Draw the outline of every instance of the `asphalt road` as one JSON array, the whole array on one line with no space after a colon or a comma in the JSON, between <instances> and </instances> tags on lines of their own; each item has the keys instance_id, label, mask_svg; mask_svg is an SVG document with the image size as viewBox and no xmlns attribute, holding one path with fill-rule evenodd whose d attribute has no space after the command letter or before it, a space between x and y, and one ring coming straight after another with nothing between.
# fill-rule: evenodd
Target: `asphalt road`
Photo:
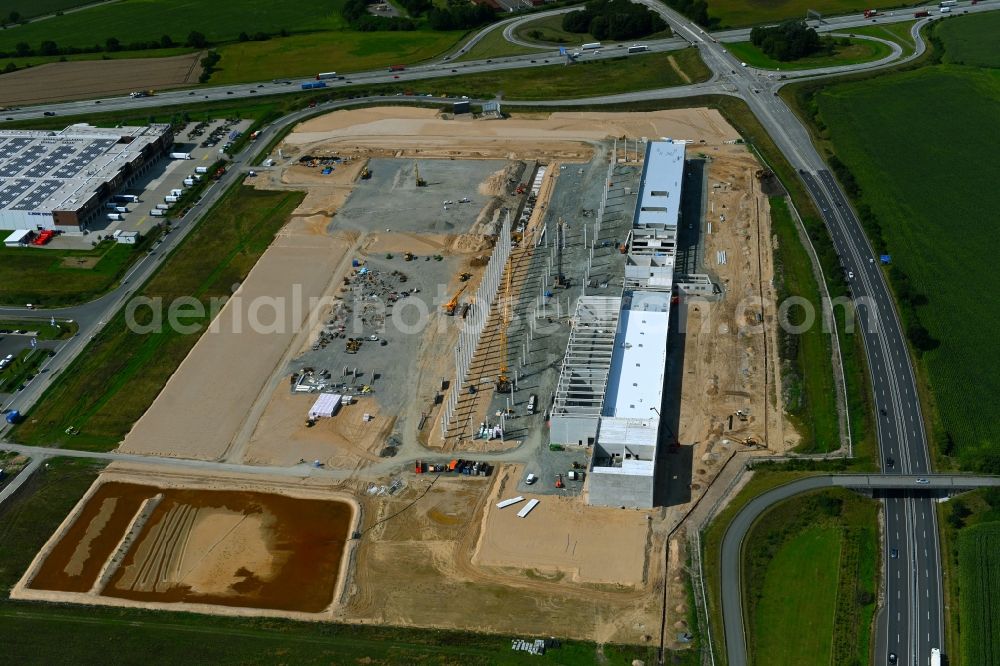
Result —
<instances>
[{"instance_id":1,"label":"asphalt road","mask_svg":"<svg viewBox=\"0 0 1000 666\"><path fill-rule=\"evenodd\" d=\"M871 371L876 408L886 413L877 420L881 455L895 459L889 474L925 474L929 469L929 457L912 367L901 327L877 260L850 205L811 142L808 131L776 93L791 78L837 74L884 66L888 61L792 73L782 80L771 73L743 67L718 42L746 39L736 31L712 37L680 15L653 0L641 0L667 19L675 31L675 38L649 43L651 51L668 51L694 44L713 73L710 81L697 85L580 99L530 103L536 106L592 105L726 93L744 99L791 164L799 170L831 233L846 270L853 272L852 287L859 306L863 340ZM896 652L902 665L925 666L931 647L942 647L941 579L936 519L930 500L908 497L885 501L887 548L898 548L902 556L896 560L886 557L886 610L879 616L877 662L884 663L887 652ZM563 62L554 50L552 55L529 55L463 63L438 62L415 66L401 73L371 72L352 74L349 79L327 83L332 88L353 84L419 80L438 76L522 68ZM298 80L289 84L272 82L163 93L151 98L116 98L100 100L100 110L150 108L195 102L299 91ZM64 367L121 304L132 287L126 286L68 315L63 309L58 316L90 321L77 339L69 341L50 363L50 373ZM4 115L21 119L41 116L44 110L64 115L88 113L97 110L94 100L20 109ZM253 143L235 161L230 171L188 216L201 215L239 174L255 147ZM307 109L286 117L265 130L258 141L263 144L284 126L318 110ZM38 397L46 381L36 381L15 398L15 406L23 409ZM827 20L822 29L839 30L872 22L853 16ZM952 13L989 11L1000 7L1000 0L989 0L973 6L963 1ZM150 276L157 258L136 265L130 282L134 287ZM610 45L581 59L618 57L624 53L625 46ZM913 9L874 21L880 23L912 20ZM187 231L184 224L158 255L164 255ZM380 99L371 98L323 105L324 110ZM731 651L730 664L746 663L745 651ZM925 47L916 32L924 20L912 29L919 57ZM24 315L23 310L0 310L0 314ZM724 616L735 616L724 602ZM727 623L727 633L738 630Z\"/></svg>"},{"instance_id":2,"label":"asphalt road","mask_svg":"<svg viewBox=\"0 0 1000 666\"><path fill-rule=\"evenodd\" d=\"M721 574L720 584L728 663L732 666L746 664L746 639L743 618L743 587L741 576L743 545L748 532L762 513L775 504L803 493L836 487L882 491L904 491L911 496L926 495L926 502L932 502L931 495L937 496L943 493L989 486L1000 486L1000 477L957 475L936 475L924 477L909 475L892 474L888 475L837 475L809 477L780 486L753 499L733 518L724 535L720 562ZM898 560L885 556L891 562L906 562L908 553L900 548ZM929 659L921 662L920 666L929 664ZM921 478L926 480L927 484L917 483ZM876 656L876 663L887 663L880 660Z\"/></svg>"}]
</instances>

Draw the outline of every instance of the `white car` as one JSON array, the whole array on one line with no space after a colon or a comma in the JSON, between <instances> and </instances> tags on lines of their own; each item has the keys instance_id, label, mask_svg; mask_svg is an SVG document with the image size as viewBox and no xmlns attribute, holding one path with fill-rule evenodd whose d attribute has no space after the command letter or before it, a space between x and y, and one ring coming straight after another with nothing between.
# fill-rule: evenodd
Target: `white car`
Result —
<instances>
[{"instance_id":1,"label":"white car","mask_svg":"<svg viewBox=\"0 0 1000 666\"><path fill-rule=\"evenodd\" d=\"M848 279L854 280L854 275L853 271L848 271Z\"/></svg>"}]
</instances>

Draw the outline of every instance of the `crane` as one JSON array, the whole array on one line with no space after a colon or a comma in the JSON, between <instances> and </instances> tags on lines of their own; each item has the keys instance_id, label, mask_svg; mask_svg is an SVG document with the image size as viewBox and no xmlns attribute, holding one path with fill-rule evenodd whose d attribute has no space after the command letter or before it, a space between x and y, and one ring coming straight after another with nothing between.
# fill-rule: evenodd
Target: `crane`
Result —
<instances>
[{"instance_id":1,"label":"crane","mask_svg":"<svg viewBox=\"0 0 1000 666\"><path fill-rule=\"evenodd\" d=\"M513 263L508 263L505 279L504 294L501 306L500 337L500 355L498 377L496 383L496 392L505 393L511 391L511 382L508 375L507 354L507 329L510 322L510 312L509 312Z\"/></svg>"},{"instance_id":2,"label":"crane","mask_svg":"<svg viewBox=\"0 0 1000 666\"><path fill-rule=\"evenodd\" d=\"M450 301L443 306L443 310L447 315L452 316L455 314L458 304L459 297L465 290L468 286L468 282L458 290Z\"/></svg>"}]
</instances>

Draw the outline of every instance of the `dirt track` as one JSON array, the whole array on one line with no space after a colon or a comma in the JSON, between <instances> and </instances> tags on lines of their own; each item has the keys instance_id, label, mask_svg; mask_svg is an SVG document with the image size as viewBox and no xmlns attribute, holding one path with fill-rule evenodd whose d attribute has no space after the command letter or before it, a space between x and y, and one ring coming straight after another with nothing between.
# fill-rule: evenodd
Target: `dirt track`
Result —
<instances>
[{"instance_id":1,"label":"dirt track","mask_svg":"<svg viewBox=\"0 0 1000 666\"><path fill-rule=\"evenodd\" d=\"M201 72L199 62L201 51L185 55L163 58L149 58L60 62L41 65L0 76L0 104L7 105L33 104L57 101L91 98L95 96L124 94L139 89L166 89L197 83Z\"/></svg>"}]
</instances>

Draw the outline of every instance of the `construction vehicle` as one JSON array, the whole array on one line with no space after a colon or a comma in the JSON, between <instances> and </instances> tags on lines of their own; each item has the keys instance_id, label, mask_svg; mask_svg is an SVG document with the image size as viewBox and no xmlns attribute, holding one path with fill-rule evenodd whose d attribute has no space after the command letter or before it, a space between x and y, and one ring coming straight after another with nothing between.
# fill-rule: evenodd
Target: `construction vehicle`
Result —
<instances>
[{"instance_id":1,"label":"construction vehicle","mask_svg":"<svg viewBox=\"0 0 1000 666\"><path fill-rule=\"evenodd\" d=\"M415 257L413 253L408 251L404 253L404 260L408 262L413 261Z\"/></svg>"},{"instance_id":2,"label":"construction vehicle","mask_svg":"<svg viewBox=\"0 0 1000 666\"><path fill-rule=\"evenodd\" d=\"M366 164L362 169L360 176L361 180L366 180L371 178L371 172Z\"/></svg>"},{"instance_id":3,"label":"construction vehicle","mask_svg":"<svg viewBox=\"0 0 1000 666\"><path fill-rule=\"evenodd\" d=\"M460 275L460 279L462 282L466 282L471 279L472 275L471 273L465 272Z\"/></svg>"},{"instance_id":4,"label":"construction vehicle","mask_svg":"<svg viewBox=\"0 0 1000 666\"><path fill-rule=\"evenodd\" d=\"M511 284L513 269L513 263L509 258L506 275L503 298L501 303L500 340L500 350L498 376L496 383L496 391L500 393L507 393L511 391L512 385L508 375L507 354L507 329L510 323L510 312Z\"/></svg>"},{"instance_id":5,"label":"construction vehicle","mask_svg":"<svg viewBox=\"0 0 1000 666\"><path fill-rule=\"evenodd\" d=\"M450 316L454 316L458 306L458 300L461 295L469 285L465 284L458 290L450 301L443 306L444 313Z\"/></svg>"},{"instance_id":6,"label":"construction vehicle","mask_svg":"<svg viewBox=\"0 0 1000 666\"><path fill-rule=\"evenodd\" d=\"M420 176L418 163L414 162L415 174L415 181L416 187L425 187L427 184L425 180Z\"/></svg>"},{"instance_id":7,"label":"construction vehicle","mask_svg":"<svg viewBox=\"0 0 1000 666\"><path fill-rule=\"evenodd\" d=\"M357 353L361 346L363 342L359 339L351 338L346 341L346 353L353 354Z\"/></svg>"},{"instance_id":8,"label":"construction vehicle","mask_svg":"<svg viewBox=\"0 0 1000 666\"><path fill-rule=\"evenodd\" d=\"M564 485L563 478L562 474L557 474L556 476L555 487L558 489L564 488Z\"/></svg>"}]
</instances>

